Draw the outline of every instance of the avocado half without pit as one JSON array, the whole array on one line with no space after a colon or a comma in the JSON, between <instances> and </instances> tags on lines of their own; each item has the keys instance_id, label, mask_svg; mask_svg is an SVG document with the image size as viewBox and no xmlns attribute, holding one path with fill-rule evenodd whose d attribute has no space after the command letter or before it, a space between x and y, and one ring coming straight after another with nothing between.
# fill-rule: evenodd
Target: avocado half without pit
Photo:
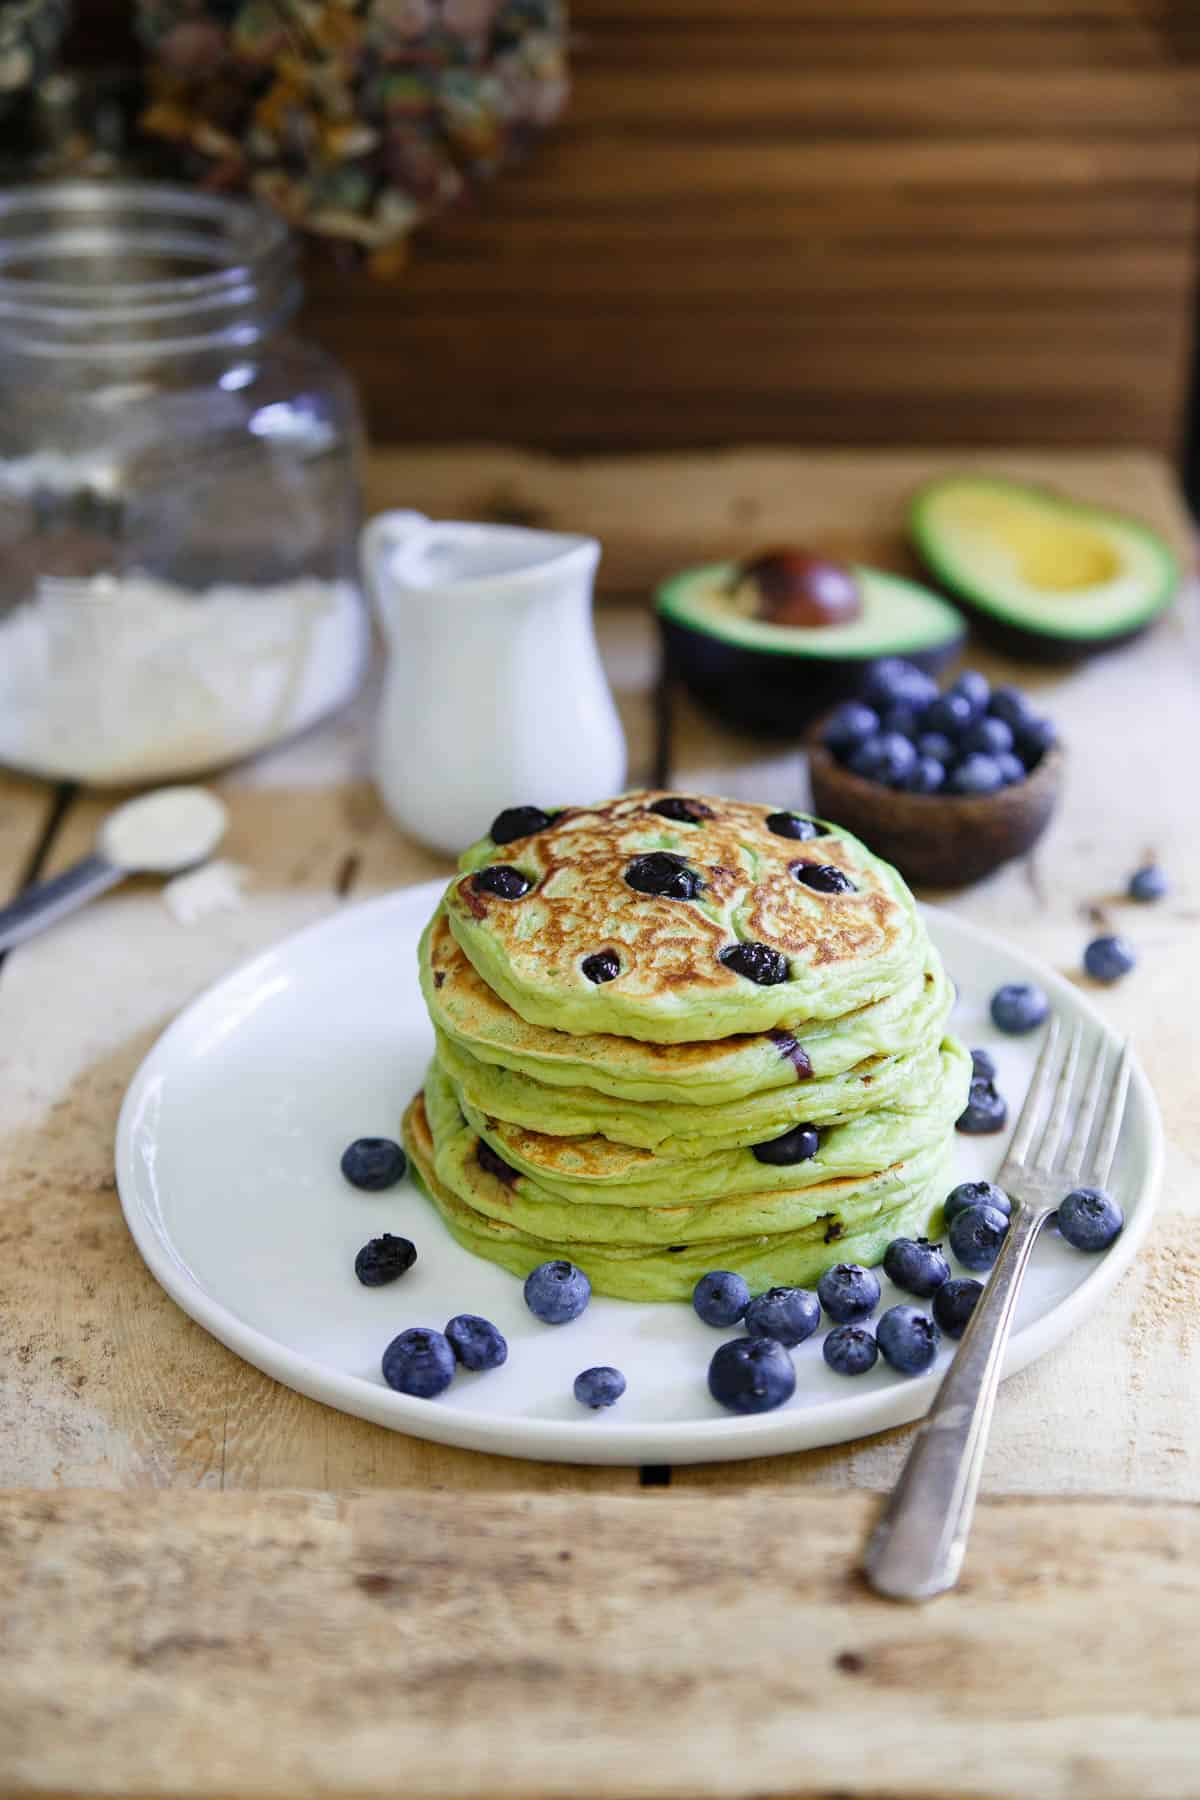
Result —
<instances>
[{"instance_id":1,"label":"avocado half without pit","mask_svg":"<svg viewBox=\"0 0 1200 1800\"><path fill-rule=\"evenodd\" d=\"M962 618L947 601L911 580L860 565L843 565L800 547L771 548L742 562L713 563L686 570L663 583L655 595L666 665L698 702L735 727L761 734L800 736L810 721L839 701L861 693L874 662L883 656L900 656L933 674L954 657L965 638Z\"/></svg>"},{"instance_id":2,"label":"avocado half without pit","mask_svg":"<svg viewBox=\"0 0 1200 1800\"><path fill-rule=\"evenodd\" d=\"M911 505L910 528L918 553L931 574L971 615L981 635L1012 654L1044 660L1078 659L1122 643L1146 628L1170 603L1180 583L1180 567L1173 551L1160 536L1136 520L1015 481L964 475L935 480L919 491Z\"/></svg>"}]
</instances>

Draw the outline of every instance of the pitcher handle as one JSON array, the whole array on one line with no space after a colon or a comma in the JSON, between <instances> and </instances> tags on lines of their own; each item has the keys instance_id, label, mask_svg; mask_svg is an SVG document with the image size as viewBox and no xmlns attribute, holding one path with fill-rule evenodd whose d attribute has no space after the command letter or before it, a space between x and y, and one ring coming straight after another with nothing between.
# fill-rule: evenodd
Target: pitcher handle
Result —
<instances>
[{"instance_id":1,"label":"pitcher handle","mask_svg":"<svg viewBox=\"0 0 1200 1800\"><path fill-rule=\"evenodd\" d=\"M410 548L425 535L431 523L427 516L415 510L394 509L375 515L362 528L359 540L359 555L365 588L385 629L390 626L386 608L387 587L382 575L383 560L398 549Z\"/></svg>"}]
</instances>

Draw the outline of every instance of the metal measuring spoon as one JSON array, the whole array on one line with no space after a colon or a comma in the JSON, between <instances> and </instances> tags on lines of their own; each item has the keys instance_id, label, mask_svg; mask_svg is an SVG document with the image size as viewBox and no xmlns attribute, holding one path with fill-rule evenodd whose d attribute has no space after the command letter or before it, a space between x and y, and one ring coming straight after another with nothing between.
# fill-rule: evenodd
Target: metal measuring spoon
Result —
<instances>
[{"instance_id":1,"label":"metal measuring spoon","mask_svg":"<svg viewBox=\"0 0 1200 1800\"><path fill-rule=\"evenodd\" d=\"M0 953L33 936L134 874L174 875L205 861L218 845L227 828L227 810L216 796L200 787L163 788L125 803L104 820L95 851L62 873L25 891L10 905L0 910Z\"/></svg>"}]
</instances>

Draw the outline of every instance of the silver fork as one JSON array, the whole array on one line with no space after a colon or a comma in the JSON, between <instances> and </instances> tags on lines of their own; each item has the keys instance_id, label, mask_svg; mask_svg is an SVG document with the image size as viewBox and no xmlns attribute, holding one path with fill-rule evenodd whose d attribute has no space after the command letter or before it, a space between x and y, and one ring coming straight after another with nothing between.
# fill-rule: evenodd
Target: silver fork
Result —
<instances>
[{"instance_id":1,"label":"silver fork","mask_svg":"<svg viewBox=\"0 0 1200 1800\"><path fill-rule=\"evenodd\" d=\"M864 1559L865 1576L876 1591L896 1600L923 1601L953 1587L959 1576L971 1524L1002 1365L1021 1284L1038 1234L1067 1192L1081 1182L1102 1188L1108 1180L1118 1141L1130 1077L1130 1051L1126 1043L1113 1071L1094 1149L1088 1154L1104 1088L1107 1056L1103 1037L1099 1040L1081 1099L1075 1093L1082 1031L1077 1022L1060 1062L1058 1019L1051 1022L997 1182L1013 1202L1010 1226L997 1260L930 1411L921 1424L899 1480L870 1539ZM1076 1121L1064 1156L1058 1154L1074 1103ZM1034 1144L1043 1104L1053 1087L1053 1098L1035 1150Z\"/></svg>"}]
</instances>

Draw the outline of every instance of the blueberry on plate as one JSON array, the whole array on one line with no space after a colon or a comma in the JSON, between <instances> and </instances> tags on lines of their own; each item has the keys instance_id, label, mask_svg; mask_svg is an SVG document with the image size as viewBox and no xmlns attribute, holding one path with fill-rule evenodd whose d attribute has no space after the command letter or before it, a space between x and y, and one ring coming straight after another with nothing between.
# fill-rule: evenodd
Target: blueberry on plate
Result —
<instances>
[{"instance_id":1,"label":"blueberry on plate","mask_svg":"<svg viewBox=\"0 0 1200 1800\"><path fill-rule=\"evenodd\" d=\"M470 1371L477 1372L499 1367L507 1360L508 1348L505 1338L492 1322L478 1315L462 1314L452 1318L445 1327L445 1336L458 1363Z\"/></svg>"},{"instance_id":2,"label":"blueberry on plate","mask_svg":"<svg viewBox=\"0 0 1200 1800\"><path fill-rule=\"evenodd\" d=\"M626 1379L621 1371L611 1366L601 1365L586 1369L576 1376L573 1388L575 1398L581 1405L596 1410L613 1406L626 1390Z\"/></svg>"},{"instance_id":3,"label":"blueberry on plate","mask_svg":"<svg viewBox=\"0 0 1200 1800\"><path fill-rule=\"evenodd\" d=\"M789 811L776 811L766 816L765 825L775 835L797 841L807 841L829 835L828 828L812 818Z\"/></svg>"},{"instance_id":4,"label":"blueberry on plate","mask_svg":"<svg viewBox=\"0 0 1200 1800\"><path fill-rule=\"evenodd\" d=\"M772 1338L790 1349L806 1340L817 1329L820 1319L820 1304L815 1293L796 1287L775 1287L753 1298L746 1309L743 1320L748 1336Z\"/></svg>"},{"instance_id":5,"label":"blueberry on plate","mask_svg":"<svg viewBox=\"0 0 1200 1800\"><path fill-rule=\"evenodd\" d=\"M389 1343L382 1356L382 1373L387 1384L397 1391L414 1397L433 1398L445 1391L453 1378L456 1362L450 1345L442 1332L424 1328L410 1328L402 1332Z\"/></svg>"},{"instance_id":6,"label":"blueberry on plate","mask_svg":"<svg viewBox=\"0 0 1200 1800\"><path fill-rule=\"evenodd\" d=\"M407 1159L401 1146L392 1139L364 1137L352 1142L343 1153L340 1164L342 1174L352 1185L367 1191L381 1191L394 1185L404 1177L407 1169Z\"/></svg>"},{"instance_id":7,"label":"blueberry on plate","mask_svg":"<svg viewBox=\"0 0 1200 1800\"><path fill-rule=\"evenodd\" d=\"M879 1352L874 1334L862 1327L851 1323L838 1324L825 1338L822 1347L823 1358L830 1369L841 1375L856 1376L868 1372L876 1363Z\"/></svg>"},{"instance_id":8,"label":"blueberry on plate","mask_svg":"<svg viewBox=\"0 0 1200 1800\"><path fill-rule=\"evenodd\" d=\"M1015 686L1004 685L993 690L988 703L988 712L1005 723L1015 732L1034 716L1032 706L1027 696Z\"/></svg>"},{"instance_id":9,"label":"blueberry on plate","mask_svg":"<svg viewBox=\"0 0 1200 1800\"><path fill-rule=\"evenodd\" d=\"M897 1287L926 1299L950 1277L950 1267L939 1245L922 1238L917 1239L901 1236L891 1241L885 1252L883 1266L886 1275Z\"/></svg>"},{"instance_id":10,"label":"blueberry on plate","mask_svg":"<svg viewBox=\"0 0 1200 1800\"><path fill-rule=\"evenodd\" d=\"M500 845L541 832L551 824L553 816L535 806L510 807L501 811L492 822L490 833L493 843Z\"/></svg>"},{"instance_id":11,"label":"blueberry on plate","mask_svg":"<svg viewBox=\"0 0 1200 1800\"><path fill-rule=\"evenodd\" d=\"M819 1147L819 1133L812 1124L804 1123L794 1127L777 1138L751 1146L754 1157L763 1164L774 1166L790 1166L810 1159L816 1155Z\"/></svg>"},{"instance_id":12,"label":"blueberry on plate","mask_svg":"<svg viewBox=\"0 0 1200 1800\"><path fill-rule=\"evenodd\" d=\"M947 1229L950 1247L957 1260L966 1267L976 1271L990 1269L996 1260L1009 1226L1009 1217L998 1208L985 1203L965 1208L957 1213Z\"/></svg>"},{"instance_id":13,"label":"blueberry on plate","mask_svg":"<svg viewBox=\"0 0 1200 1800\"><path fill-rule=\"evenodd\" d=\"M890 1366L899 1373L910 1375L920 1374L930 1367L935 1357L940 1334L932 1319L913 1306L902 1304L891 1308L881 1316L875 1331L879 1350Z\"/></svg>"},{"instance_id":14,"label":"blueberry on plate","mask_svg":"<svg viewBox=\"0 0 1200 1800\"><path fill-rule=\"evenodd\" d=\"M585 1274L567 1259L555 1259L541 1264L530 1273L524 1284L524 1297L529 1310L544 1323L562 1325L575 1319L586 1309L591 1296L591 1285Z\"/></svg>"},{"instance_id":15,"label":"blueberry on plate","mask_svg":"<svg viewBox=\"0 0 1200 1800\"><path fill-rule=\"evenodd\" d=\"M1136 956L1132 946L1122 936L1104 935L1093 940L1087 945L1084 955L1084 967L1090 977L1105 984L1113 984L1135 967Z\"/></svg>"},{"instance_id":16,"label":"blueberry on plate","mask_svg":"<svg viewBox=\"0 0 1200 1800\"><path fill-rule=\"evenodd\" d=\"M828 718L822 736L823 743L839 759L846 758L863 743L878 734L880 727L879 714L871 707L859 701L847 701L835 709ZM777 829L768 818L768 829ZM772 817L786 817L791 815L772 815Z\"/></svg>"},{"instance_id":17,"label":"blueberry on plate","mask_svg":"<svg viewBox=\"0 0 1200 1800\"><path fill-rule=\"evenodd\" d=\"M1005 786L1017 785L1026 779L1027 772L1019 757L1012 750L999 754L995 759Z\"/></svg>"},{"instance_id":18,"label":"blueberry on plate","mask_svg":"<svg viewBox=\"0 0 1200 1800\"><path fill-rule=\"evenodd\" d=\"M747 1337L726 1342L717 1349L709 1365L708 1385L711 1396L728 1410L743 1414L756 1414L774 1409L785 1403L795 1391L796 1377L790 1356L779 1341L768 1337Z\"/></svg>"},{"instance_id":19,"label":"blueberry on plate","mask_svg":"<svg viewBox=\"0 0 1200 1800\"><path fill-rule=\"evenodd\" d=\"M927 708L923 721L924 729L944 734L957 742L961 733L970 723L973 717L973 710L970 702L964 695L950 692L936 697Z\"/></svg>"},{"instance_id":20,"label":"blueberry on plate","mask_svg":"<svg viewBox=\"0 0 1200 1800\"><path fill-rule=\"evenodd\" d=\"M760 942L741 942L730 946L720 952L718 959L724 966L756 985L771 986L785 982L789 976L789 963L780 951Z\"/></svg>"},{"instance_id":21,"label":"blueberry on plate","mask_svg":"<svg viewBox=\"0 0 1200 1800\"><path fill-rule=\"evenodd\" d=\"M681 900L694 899L703 885L700 876L681 858L668 852L652 852L633 859L626 868L624 878L627 884L636 891L649 895Z\"/></svg>"},{"instance_id":22,"label":"blueberry on plate","mask_svg":"<svg viewBox=\"0 0 1200 1800\"><path fill-rule=\"evenodd\" d=\"M944 784L946 776L945 765L935 758L920 756L910 771L898 785L905 792L928 795L938 792Z\"/></svg>"},{"instance_id":23,"label":"blueberry on plate","mask_svg":"<svg viewBox=\"0 0 1200 1800\"><path fill-rule=\"evenodd\" d=\"M973 1074L975 1078L991 1082L995 1081L997 1073L996 1063L990 1053L983 1049L973 1049L971 1053Z\"/></svg>"},{"instance_id":24,"label":"blueberry on plate","mask_svg":"<svg viewBox=\"0 0 1200 1800\"><path fill-rule=\"evenodd\" d=\"M916 738L916 746L919 756L936 760L944 765L953 761L957 755L957 749L952 739L943 732L925 730Z\"/></svg>"},{"instance_id":25,"label":"blueberry on plate","mask_svg":"<svg viewBox=\"0 0 1200 1800\"><path fill-rule=\"evenodd\" d=\"M1117 1202L1103 1190L1092 1188L1078 1188L1068 1194L1057 1209L1057 1224L1062 1237L1077 1250L1097 1252L1107 1249L1120 1233L1124 1224L1123 1211Z\"/></svg>"},{"instance_id":26,"label":"blueberry on plate","mask_svg":"<svg viewBox=\"0 0 1200 1800\"><path fill-rule=\"evenodd\" d=\"M1014 739L1011 728L999 718L987 716L976 719L963 733L960 740L964 752L981 752L996 758L1012 752Z\"/></svg>"},{"instance_id":27,"label":"blueberry on plate","mask_svg":"<svg viewBox=\"0 0 1200 1800\"><path fill-rule=\"evenodd\" d=\"M1127 890L1130 898L1141 903L1153 903L1165 897L1170 889L1164 872L1158 865L1151 863L1137 869L1130 877Z\"/></svg>"},{"instance_id":28,"label":"blueberry on plate","mask_svg":"<svg viewBox=\"0 0 1200 1800\"><path fill-rule=\"evenodd\" d=\"M866 683L865 698L872 705L882 709L893 704L907 704L917 709L926 706L937 697L937 684L932 678L912 663L900 658L885 658L877 661L871 666Z\"/></svg>"},{"instance_id":29,"label":"blueberry on plate","mask_svg":"<svg viewBox=\"0 0 1200 1800\"><path fill-rule=\"evenodd\" d=\"M716 1328L726 1328L741 1320L750 1302L750 1289L742 1276L731 1271L715 1270L702 1275L695 1285L692 1298L694 1310L703 1322Z\"/></svg>"},{"instance_id":30,"label":"blueberry on plate","mask_svg":"<svg viewBox=\"0 0 1200 1800\"><path fill-rule=\"evenodd\" d=\"M869 739L856 750L849 760L850 771L866 779L890 786L898 783L910 772L917 760L917 752L911 740L895 731L885 731Z\"/></svg>"},{"instance_id":31,"label":"blueberry on plate","mask_svg":"<svg viewBox=\"0 0 1200 1800\"><path fill-rule=\"evenodd\" d=\"M354 1267L357 1278L365 1287L379 1287L397 1280L411 1268L417 1259L417 1252L412 1242L406 1238L385 1233L365 1244L356 1255Z\"/></svg>"},{"instance_id":32,"label":"blueberry on plate","mask_svg":"<svg viewBox=\"0 0 1200 1800\"><path fill-rule=\"evenodd\" d=\"M995 991L990 1001L990 1015L997 1029L1009 1035L1022 1035L1037 1029L1048 1017L1049 1003L1046 995L1042 989L1031 983L1006 983Z\"/></svg>"},{"instance_id":33,"label":"blueberry on plate","mask_svg":"<svg viewBox=\"0 0 1200 1800\"><path fill-rule=\"evenodd\" d=\"M956 1130L967 1135L986 1135L1002 1131L1007 1121L1008 1111L1006 1103L992 1082L972 1078L969 1089L967 1106L956 1122Z\"/></svg>"},{"instance_id":34,"label":"blueberry on plate","mask_svg":"<svg viewBox=\"0 0 1200 1800\"><path fill-rule=\"evenodd\" d=\"M1004 784L1004 778L997 759L993 756L978 752L971 752L951 769L948 786L952 792L963 796L980 797L997 792Z\"/></svg>"},{"instance_id":35,"label":"blueberry on plate","mask_svg":"<svg viewBox=\"0 0 1200 1800\"><path fill-rule=\"evenodd\" d=\"M948 692L965 698L970 706L973 717L977 717L985 712L988 706L991 692L990 685L985 676L979 671L967 668L959 674L950 686Z\"/></svg>"},{"instance_id":36,"label":"blueberry on plate","mask_svg":"<svg viewBox=\"0 0 1200 1800\"><path fill-rule=\"evenodd\" d=\"M960 1213L970 1208L985 1205L992 1207L1007 1217L1011 1214L1011 1202L1008 1196L993 1183L985 1180L960 1183L947 1197L943 1207L944 1220L947 1228Z\"/></svg>"},{"instance_id":37,"label":"blueberry on plate","mask_svg":"<svg viewBox=\"0 0 1200 1800\"><path fill-rule=\"evenodd\" d=\"M956 1340L962 1336L983 1290L982 1283L970 1278L955 1278L942 1285L933 1296L932 1310L935 1321L946 1335Z\"/></svg>"},{"instance_id":38,"label":"blueberry on plate","mask_svg":"<svg viewBox=\"0 0 1200 1800\"><path fill-rule=\"evenodd\" d=\"M528 893L533 885L530 879L513 865L495 864L483 868L474 875L472 884L476 891L489 893L506 900L516 900Z\"/></svg>"},{"instance_id":39,"label":"blueberry on plate","mask_svg":"<svg viewBox=\"0 0 1200 1800\"><path fill-rule=\"evenodd\" d=\"M830 1319L839 1324L851 1324L870 1316L879 1302L881 1291L879 1280L873 1271L857 1264L840 1263L826 1270L818 1280L817 1295L821 1305Z\"/></svg>"}]
</instances>

